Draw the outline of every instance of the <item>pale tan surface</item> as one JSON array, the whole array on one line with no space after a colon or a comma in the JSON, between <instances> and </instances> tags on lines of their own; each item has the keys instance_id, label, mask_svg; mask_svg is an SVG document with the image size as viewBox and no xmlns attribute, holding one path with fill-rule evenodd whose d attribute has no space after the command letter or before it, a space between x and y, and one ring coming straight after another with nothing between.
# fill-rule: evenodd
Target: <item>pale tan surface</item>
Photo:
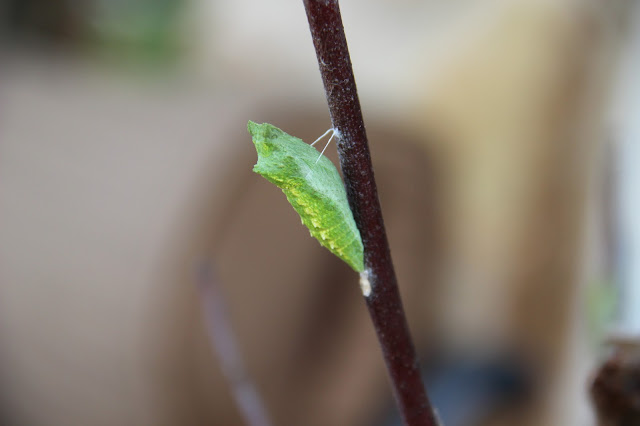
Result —
<instances>
[{"instance_id":1,"label":"pale tan surface","mask_svg":"<svg viewBox=\"0 0 640 426\"><path fill-rule=\"evenodd\" d=\"M194 298L191 282L177 283L166 276L164 265L180 248L173 245L187 214L195 185L208 169L222 168L232 155L227 144L221 142L220 124L233 113L232 108L223 108L204 93L192 90L168 92L150 83L123 85L116 75L111 80L71 58L55 64L47 60L19 59L3 70L0 172L1 247L0 326L2 333L2 376L10 413L16 424L104 425L123 424L176 424L164 394L167 386L179 386L186 360L168 361L167 338L178 348L191 340L176 325L186 297ZM178 394L173 405L188 404L189 396ZM182 299L171 300L178 285L183 286Z\"/></svg>"}]
</instances>

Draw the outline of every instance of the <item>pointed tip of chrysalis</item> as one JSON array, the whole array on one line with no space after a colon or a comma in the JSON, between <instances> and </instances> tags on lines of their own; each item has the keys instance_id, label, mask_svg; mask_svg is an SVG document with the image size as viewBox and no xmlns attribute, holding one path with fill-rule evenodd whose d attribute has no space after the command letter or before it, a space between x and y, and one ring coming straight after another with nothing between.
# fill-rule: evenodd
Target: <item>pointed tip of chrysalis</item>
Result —
<instances>
[{"instance_id":1,"label":"pointed tip of chrysalis","mask_svg":"<svg viewBox=\"0 0 640 426\"><path fill-rule=\"evenodd\" d=\"M247 124L247 129L253 138L255 139L258 134L263 126L263 124L259 124L249 120Z\"/></svg>"},{"instance_id":2,"label":"pointed tip of chrysalis","mask_svg":"<svg viewBox=\"0 0 640 426\"><path fill-rule=\"evenodd\" d=\"M257 123L249 120L247 124L247 128L252 137L254 144L257 146L274 138L274 136L284 133L283 131L276 127L268 123Z\"/></svg>"},{"instance_id":3,"label":"pointed tip of chrysalis","mask_svg":"<svg viewBox=\"0 0 640 426\"><path fill-rule=\"evenodd\" d=\"M247 129L252 137L252 141L258 153L259 158L261 153L264 148L265 143L267 139L267 135L266 134L267 130L266 123L259 124L252 121L248 121L247 125Z\"/></svg>"},{"instance_id":4,"label":"pointed tip of chrysalis","mask_svg":"<svg viewBox=\"0 0 640 426\"><path fill-rule=\"evenodd\" d=\"M250 133L254 135L261 133L265 133L270 131L274 131L283 132L282 130L273 125L269 123L257 123L249 120L247 124L247 128Z\"/></svg>"}]
</instances>

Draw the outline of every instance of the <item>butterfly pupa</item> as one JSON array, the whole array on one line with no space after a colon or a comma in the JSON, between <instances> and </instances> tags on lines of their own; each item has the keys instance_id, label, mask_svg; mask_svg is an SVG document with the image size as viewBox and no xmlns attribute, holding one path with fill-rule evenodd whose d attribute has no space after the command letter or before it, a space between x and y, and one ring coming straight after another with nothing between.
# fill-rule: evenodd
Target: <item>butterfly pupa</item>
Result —
<instances>
[{"instance_id":1,"label":"butterfly pupa","mask_svg":"<svg viewBox=\"0 0 640 426\"><path fill-rule=\"evenodd\" d=\"M248 126L259 159L252 170L281 188L290 203L300 216L302 222L321 244L352 267L357 273L364 270L362 240L348 203L343 183L337 170L333 164L327 157L320 155L314 147L268 123L259 124L249 121Z\"/></svg>"}]
</instances>

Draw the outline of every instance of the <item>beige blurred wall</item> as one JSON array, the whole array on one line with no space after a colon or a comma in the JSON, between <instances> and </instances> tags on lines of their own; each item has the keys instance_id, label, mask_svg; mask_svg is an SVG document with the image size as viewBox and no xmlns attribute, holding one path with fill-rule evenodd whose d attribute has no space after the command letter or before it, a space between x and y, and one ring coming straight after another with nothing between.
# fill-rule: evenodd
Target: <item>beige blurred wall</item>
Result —
<instances>
[{"instance_id":1,"label":"beige blurred wall","mask_svg":"<svg viewBox=\"0 0 640 426\"><path fill-rule=\"evenodd\" d=\"M175 238L183 228L193 201L192 193L209 169L223 170L233 151L224 141L224 123L241 100L230 99L223 107L208 94L187 85L167 88L159 82L127 81L103 75L90 65L72 58L29 57L6 58L3 75L0 177L2 284L0 288L2 350L0 354L5 412L11 424L86 424L175 424L179 421L164 394L173 387L183 388L185 366L166 361L176 349L167 349L165 342L182 321L184 298L194 294L189 282L181 283L180 297L175 297L175 285L165 273L164 264L176 256ZM180 402L191 398L176 393L173 404L193 404ZM175 335L173 345L178 349L183 344ZM181 416L194 410L184 409Z\"/></svg>"}]
</instances>

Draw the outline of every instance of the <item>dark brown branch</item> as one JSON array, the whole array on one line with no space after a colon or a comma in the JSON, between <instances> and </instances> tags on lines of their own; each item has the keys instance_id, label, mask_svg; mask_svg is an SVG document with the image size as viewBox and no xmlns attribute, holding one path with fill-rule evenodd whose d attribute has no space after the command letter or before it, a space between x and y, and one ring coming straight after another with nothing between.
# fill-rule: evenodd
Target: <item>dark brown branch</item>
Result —
<instances>
[{"instance_id":1,"label":"dark brown branch","mask_svg":"<svg viewBox=\"0 0 640 426\"><path fill-rule=\"evenodd\" d=\"M338 151L349 203L364 244L365 273L371 285L371 291L365 298L382 350L392 383L395 397L405 424L412 426L436 426L437 422L423 385L415 352L403 310L382 217L366 134L345 35L337 0L304 0L307 15L327 98L333 127L336 132Z\"/></svg>"}]
</instances>

